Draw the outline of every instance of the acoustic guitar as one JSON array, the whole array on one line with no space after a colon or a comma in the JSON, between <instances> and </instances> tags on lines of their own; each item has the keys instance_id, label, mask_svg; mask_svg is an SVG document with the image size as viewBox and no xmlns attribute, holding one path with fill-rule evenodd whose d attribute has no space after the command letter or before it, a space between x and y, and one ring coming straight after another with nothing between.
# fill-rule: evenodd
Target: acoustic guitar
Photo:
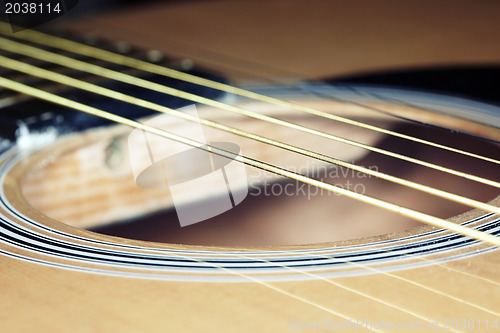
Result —
<instances>
[{"instance_id":1,"label":"acoustic guitar","mask_svg":"<svg viewBox=\"0 0 500 333\"><path fill-rule=\"evenodd\" d=\"M500 3L493 1L272 1L263 2L219 1L152 3L87 17L62 19L35 30L12 31L8 23L0 22L0 106L2 110L0 234L1 332L228 332L350 331L397 332L497 332L500 318L499 215L500 114L498 82ZM484 100L466 98L456 87L468 87Z\"/></svg>"}]
</instances>

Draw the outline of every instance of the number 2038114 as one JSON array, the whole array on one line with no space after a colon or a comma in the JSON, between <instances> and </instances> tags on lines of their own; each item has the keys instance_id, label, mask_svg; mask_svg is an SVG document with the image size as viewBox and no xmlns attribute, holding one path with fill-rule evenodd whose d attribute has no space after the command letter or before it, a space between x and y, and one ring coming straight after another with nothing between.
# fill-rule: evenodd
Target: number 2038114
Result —
<instances>
[{"instance_id":1,"label":"number 2038114","mask_svg":"<svg viewBox=\"0 0 500 333\"><path fill-rule=\"evenodd\" d=\"M485 329L498 330L498 319L491 320L467 319L445 319L443 322L443 328L448 330L449 329L457 329L472 330Z\"/></svg>"},{"instance_id":2,"label":"number 2038114","mask_svg":"<svg viewBox=\"0 0 500 333\"><path fill-rule=\"evenodd\" d=\"M15 3L5 2L5 14L46 14L61 13L61 7L59 2L51 3L34 3L36 2L31 3L27 2L21 3Z\"/></svg>"}]
</instances>

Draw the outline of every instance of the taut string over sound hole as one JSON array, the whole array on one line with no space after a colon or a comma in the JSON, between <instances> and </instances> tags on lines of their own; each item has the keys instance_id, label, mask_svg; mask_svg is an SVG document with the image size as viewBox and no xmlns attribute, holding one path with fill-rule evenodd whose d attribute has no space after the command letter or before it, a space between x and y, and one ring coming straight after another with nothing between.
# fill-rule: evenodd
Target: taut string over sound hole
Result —
<instances>
[{"instance_id":1,"label":"taut string over sound hole","mask_svg":"<svg viewBox=\"0 0 500 333\"><path fill-rule=\"evenodd\" d=\"M274 202L274 206L291 215L278 217L271 210L270 215L276 221L290 221L291 225L267 224L271 229L259 241L263 244L297 244L296 238L282 230L293 230L294 221L341 221L352 224L353 212L364 212L359 221L374 220L366 215L372 209L378 209L376 215L391 214L401 228L405 219L441 228L494 245L500 245L497 237L446 220L445 212L436 212L435 207L446 207L453 216L452 206L458 204L490 213L500 214L500 208L461 189L473 184L482 188L479 193L488 195L490 189L500 189L500 182L489 175L478 175L476 165L468 169L466 161L488 165L488 171L500 163L490 151L480 152L475 148L456 144L457 138L447 141L442 132L429 139L429 130L412 132L399 126L415 123L429 123L446 132L447 128L481 135L487 125L468 126L452 115L454 110L433 110L405 100L379 97L365 105L366 96L381 96L377 93L353 90L361 102L347 100L332 89L325 96L319 93L302 88L292 87L283 96L275 96L272 90L261 92L247 90L78 43L29 30L16 36L17 41L2 38L2 46L8 53L18 54L111 80L118 83L196 103L202 108L199 116L173 109L120 90L105 87L3 56L0 60L3 67L78 89L90 96L103 96L119 103L159 112L199 128L198 132L208 134L193 136L178 126L157 126L158 117L142 123L103 109L5 78L0 78L0 86L77 111L134 128L139 140L145 141L146 156L135 155L129 135L129 158L136 181L138 176L134 164L148 156L158 175L163 172L166 192L152 194L140 193L149 203L145 209L144 200L128 202L122 194L128 185L122 180L119 187L103 180L104 172L82 170L83 180L88 174L94 183L106 185L106 194L99 192L97 205L90 205L88 192L70 196L70 204L63 209L56 207L54 200L34 199L40 190L36 181L25 181L24 193L37 208L56 218L76 226L89 228L173 207L180 215L180 206L196 210L213 208L210 200L229 190L231 201L230 213L235 214L243 205L236 206L235 193L243 189L256 197L293 198L291 203ZM171 179L172 169L160 161L167 161L164 157L175 153L172 147L178 144L205 151L210 157L213 172L208 172L209 177L221 171L223 176L221 191L207 191L192 184L192 191L174 189L182 184ZM27 44L26 41L99 59L105 62L123 65L146 72L150 72L182 82L231 94L236 98L219 100L135 76ZM109 153L109 141L121 137L125 141L126 131L117 130L112 137L105 137L109 130L104 130L101 140L81 145L76 155L61 153L61 160L81 159L75 165L87 167L91 152L100 157L94 160L93 168L110 169L105 155ZM319 228L321 236L308 223L308 228L294 228L303 243L350 239L388 232L374 227L355 228L356 234L348 232L335 239L334 230ZM225 167L215 167L213 155L224 157L259 172L235 187ZM243 152L236 154L209 142L233 142ZM367 209L348 209L342 200L369 205ZM159 148L151 142L152 137L171 140L169 145ZM251 213L251 219L263 221L263 205ZM30 177L46 179L51 168L40 168L47 170ZM329 205L319 204L319 197L334 196ZM141 170L140 186L153 189L141 175L147 165ZM173 173L186 172L186 166L176 162L176 169ZM305 202L314 208L309 214L299 205ZM428 204L419 210L414 207L423 200ZM126 171L111 180L128 178ZM76 193L68 188L57 193ZM195 162L188 167L194 170L199 163ZM431 200L422 198L422 194L433 196ZM183 175L184 180L199 178ZM236 220L241 220L244 214L239 212ZM200 214L207 219L215 214ZM497 133L488 139L498 140ZM467 145L474 140L467 136ZM321 206L329 206L325 213ZM109 195L114 191L119 195Z\"/></svg>"},{"instance_id":2,"label":"taut string over sound hole","mask_svg":"<svg viewBox=\"0 0 500 333\"><path fill-rule=\"evenodd\" d=\"M129 130L123 129L112 134L101 133L101 138L60 156L58 161L47 166L37 174L31 174L25 183L24 194L33 205L50 216L69 224L106 234L135 239L172 243L229 246L296 245L356 239L402 231L421 225L413 220L357 202L313 185L274 176L268 172L248 166L248 195L242 203L223 214L188 227L181 227L168 189L164 191L142 189L135 183L129 165L131 152L127 140ZM438 197L423 191L376 177L380 173L479 202L487 202L496 196L497 188L396 159L340 144L311 135L298 135L291 129L273 129L272 139L328 156L334 156L373 173L367 173L350 168L333 165L262 143L256 143L246 137L241 137L205 127L206 135L213 141L228 141L237 143L248 156L267 163L274 163L283 168L349 191L381 198L386 201L419 210L440 218L448 218L469 210L467 206ZM471 157L462 157L451 151L443 152L438 147L423 147L420 143L396 137L369 134L364 130L353 131L348 125L340 126L310 117L284 112L282 118L308 127L351 138L364 144L422 161L438 164L468 174L474 174L493 181L498 177L489 162ZM374 117L362 119L374 125L390 129L404 135L422 138L444 145L464 149L492 158L498 155L497 146L493 143L442 129ZM40 195L39 182L68 171L68 166L86 163L82 158L91 156L96 161L95 165L81 173L70 172L73 181L60 180L60 184L69 184L58 198ZM269 128L262 127L258 121L228 117L210 108L199 108L200 116L212 117L209 121L224 122L226 126L239 128L243 125L255 135L269 135ZM332 101L313 98L299 101L305 104L322 103L333 112L342 106ZM120 152L120 162L110 169L108 161L110 146ZM254 109L265 114L270 114L263 103ZM94 194L78 190L82 188L95 188ZM104 196L100 188L108 191ZM73 193L68 198L64 193ZM105 203L110 202L111 209Z\"/></svg>"},{"instance_id":3,"label":"taut string over sound hole","mask_svg":"<svg viewBox=\"0 0 500 333\"><path fill-rule=\"evenodd\" d=\"M398 232L422 225L409 219L405 219L400 216L368 208L361 204L326 191L291 180L281 180L270 177L261 183L255 182L250 186L248 196L241 205L224 214L186 228L179 227L178 218L174 209L124 223L112 224L92 229L98 232L110 235L150 241L199 245L242 246L284 245L309 244L361 238ZM383 181L373 176L341 167L316 166L306 171L307 161L301 170L316 179L364 194L376 195L390 201L444 218L448 218L464 212L469 209L457 203L453 203L416 191ZM417 181L444 190L486 202L498 195L497 189L419 168L407 163L382 158L374 154L366 154L355 163L405 179ZM377 147L385 147L408 153L423 160L440 161L445 158L447 165L462 164L460 169L468 173L483 169L487 178L492 179L496 177L494 169L484 168L484 164L473 159L457 162L449 154L423 149L417 144L413 144L396 139L386 138L379 141ZM464 136L425 127L402 125L396 128L403 133L415 135L421 134L447 144L471 147L473 151L481 151L485 153L500 153L497 146ZM259 175L258 171L248 171L249 175Z\"/></svg>"}]
</instances>

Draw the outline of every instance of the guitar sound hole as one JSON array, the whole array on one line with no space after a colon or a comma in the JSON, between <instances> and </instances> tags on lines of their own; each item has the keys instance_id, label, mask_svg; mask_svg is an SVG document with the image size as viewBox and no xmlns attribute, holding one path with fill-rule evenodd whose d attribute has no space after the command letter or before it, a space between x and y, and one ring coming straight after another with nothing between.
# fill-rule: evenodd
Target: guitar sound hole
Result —
<instances>
[{"instance_id":1,"label":"guitar sound hole","mask_svg":"<svg viewBox=\"0 0 500 333\"><path fill-rule=\"evenodd\" d=\"M91 229L99 233L134 239L158 242L203 245L248 247L255 246L311 244L364 238L402 231L417 227L419 223L362 203L293 181L279 181L263 186L251 188L248 196L241 204L223 214L199 223L185 227L180 227L176 212L172 210L125 222L117 223ZM442 218L448 218L469 210L469 207L423 193L342 168L329 168L311 175L329 183L398 204ZM355 163L386 173L481 201L489 201L499 194L495 188L459 178L374 153L370 153ZM491 164L396 138L385 137L378 147L497 181L500 179ZM448 131L424 127L401 125L397 131L491 157L500 156L497 145Z\"/></svg>"}]
</instances>

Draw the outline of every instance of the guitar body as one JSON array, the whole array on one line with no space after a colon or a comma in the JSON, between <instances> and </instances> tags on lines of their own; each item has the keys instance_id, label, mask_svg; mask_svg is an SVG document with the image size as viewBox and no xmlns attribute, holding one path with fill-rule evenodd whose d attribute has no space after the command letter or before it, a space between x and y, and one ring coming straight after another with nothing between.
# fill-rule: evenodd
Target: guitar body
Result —
<instances>
[{"instance_id":1,"label":"guitar body","mask_svg":"<svg viewBox=\"0 0 500 333\"><path fill-rule=\"evenodd\" d=\"M5 149L0 164L2 179L2 236L0 244L1 331L9 332L284 332L298 330L483 332L498 331L500 296L500 256L496 246L334 195L262 195L263 189L288 182L246 166L246 174L256 184L243 204L212 220L180 229L173 210L172 194L168 191L138 188L128 162L127 139L132 130L120 124L66 134L45 145L38 145L44 136L27 138L27 144ZM457 146L495 158L499 157L500 115L498 107L418 93L361 86L333 92L357 105L329 98L332 88L323 84L306 84L302 90L291 88L297 79L341 78L361 74L425 67L484 66L499 63L500 3L489 1L398 2L394 1L271 1L258 3L241 1L209 1L150 5L143 8L59 22L66 28L147 49L156 49L180 59L186 58L203 68L213 68L217 74L266 94L410 135L423 135L444 145ZM499 206L498 188L442 177L436 170L419 173L411 166L376 157L374 152L300 135L236 115L229 115L201 105L197 110L212 119L265 136L272 132L274 139L361 164ZM352 173L342 180L365 186L368 194L495 235L500 227L499 216L416 193L404 194L404 189ZM389 139L386 135L340 125L290 110L236 98L227 102L322 131L328 131L371 146L393 148L412 153L420 148ZM207 134L213 142L228 141L237 143L242 152L267 163L304 168L325 168L325 162L314 162L253 143L249 140L210 130ZM498 165L457 157L434 148L422 151L418 159L443 161L448 166L460 166L467 172L480 171L482 177L498 181ZM367 108L395 112L403 119L390 117L387 113L367 112ZM404 121L404 117L435 125L427 128ZM130 227L123 220L149 216ZM110 161L118 144L118 165ZM265 87L254 87L257 80L265 80ZM472 134L458 135L441 127ZM268 82L277 78L279 89ZM301 189L297 182L289 188Z\"/></svg>"}]
</instances>

